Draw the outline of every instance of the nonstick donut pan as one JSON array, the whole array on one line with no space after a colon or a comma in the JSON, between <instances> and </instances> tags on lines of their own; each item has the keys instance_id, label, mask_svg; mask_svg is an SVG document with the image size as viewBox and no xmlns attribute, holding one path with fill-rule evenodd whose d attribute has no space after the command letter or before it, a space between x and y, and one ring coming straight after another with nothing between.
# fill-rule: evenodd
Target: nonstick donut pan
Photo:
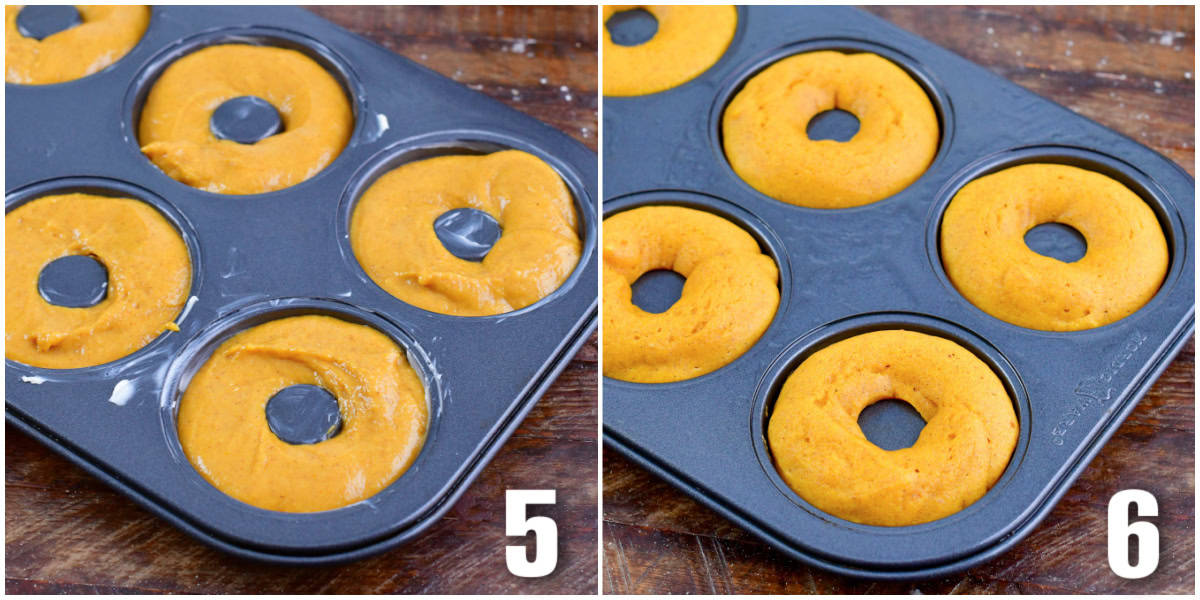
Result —
<instances>
[{"instance_id":1,"label":"nonstick donut pan","mask_svg":"<svg viewBox=\"0 0 1200 600\"><path fill-rule=\"evenodd\" d=\"M194 279L178 332L166 332L136 353L102 366L67 370L41 369L6 360L6 419L193 536L236 555L282 563L311 564L351 560L390 548L418 535L447 511L494 455L596 327L597 160L595 154L554 129L295 7L155 7L146 35L131 52L108 69L76 81L46 86L6 85L6 210L46 194L76 191L134 197L156 206L181 232L191 252ZM174 424L180 390L217 344L239 331L270 319L312 312L376 327L404 347L423 380L431 407L426 443L408 471L377 495L341 509L308 514L267 511L236 501L207 483L183 456ZM457 317L428 312L398 300L374 284L359 267L349 246L348 219L357 195L389 166L438 154L488 152L513 147L539 156L559 172L576 199L583 250L577 269L557 291L527 308L494 317ZM149 84L174 59L206 45L231 41L296 48L318 61L340 80L353 104L356 123L350 143L332 163L311 179L281 191L247 196L222 195L194 189L165 175L140 153L134 126Z\"/></svg>"},{"instance_id":2,"label":"nonstick donut pan","mask_svg":"<svg viewBox=\"0 0 1200 600\"><path fill-rule=\"evenodd\" d=\"M1194 331L1194 182L1179 166L1134 141L1025 90L952 53L859 10L840 7L742 7L734 41L719 62L693 81L658 94L604 98L605 215L648 204L678 204L711 211L739 224L756 236L781 269L781 304L772 325L749 351L722 369L690 380L663 384L638 384L604 378L605 443L792 557L842 574L891 579L932 577L964 569L1003 553L1038 525L1134 407ZM1021 433L1007 472L982 499L954 515L922 525L890 528L855 524L820 511L791 491L777 474L765 443L765 428L780 385L802 360L814 351L849 336L881 328L905 328L944 336L971 350L992 367L1011 393ZM1107 326L1070 333L1036 331L1002 322L972 305L951 285L941 266L937 238L942 212L958 188L977 176L1032 160L1065 163L1109 174L1137 192L1156 212L1170 248L1170 269L1158 294L1135 314ZM903 67L925 88L941 119L942 137L935 161L917 181L896 195L869 205L841 210L808 209L773 200L750 187L732 171L721 148L719 124L724 107L746 79L781 57L817 49L876 52Z\"/></svg>"}]
</instances>

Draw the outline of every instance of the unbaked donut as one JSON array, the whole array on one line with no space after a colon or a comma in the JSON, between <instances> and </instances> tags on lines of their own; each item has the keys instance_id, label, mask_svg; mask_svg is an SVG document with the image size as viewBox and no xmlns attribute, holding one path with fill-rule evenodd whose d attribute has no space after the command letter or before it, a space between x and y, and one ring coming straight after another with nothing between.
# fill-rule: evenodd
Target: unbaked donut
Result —
<instances>
[{"instance_id":1,"label":"unbaked donut","mask_svg":"<svg viewBox=\"0 0 1200 600\"><path fill-rule=\"evenodd\" d=\"M1128 316L1147 303L1162 285L1168 266L1169 258L1165 237L1153 210L1138 195L1117 181L1099 173L1061 164L1024 164L981 177L965 185L951 201L944 214L940 232L942 261L950 281L969 301L992 316L1017 325L1039 330L1070 331L1099 327ZM1025 243L1024 236L1034 226L1054 222L1070 225L1087 240L1086 254L1076 262L1068 263L1033 252Z\"/></svg>"},{"instance_id":2,"label":"unbaked donut","mask_svg":"<svg viewBox=\"0 0 1200 600\"><path fill-rule=\"evenodd\" d=\"M924 173L936 154L940 131L937 115L923 88L899 67L883 57L867 52L849 54L833 51L800 53L778 61L750 79L726 107L722 121L723 148L733 170L750 185L771 198L801 206L826 209L853 207L875 202L900 192ZM821 113L835 108L855 114L861 126L849 141L810 140L806 131L810 120Z\"/></svg>"},{"instance_id":3,"label":"unbaked donut","mask_svg":"<svg viewBox=\"0 0 1200 600\"><path fill-rule=\"evenodd\" d=\"M126 55L141 39L149 23L151 9L147 6L76 6L82 23L39 40L23 36L17 26L17 18L24 6L10 5L5 7L6 18L5 33L6 56L5 63L5 82L37 85L58 83L78 79L102 70Z\"/></svg>"},{"instance_id":4,"label":"unbaked donut","mask_svg":"<svg viewBox=\"0 0 1200 600\"><path fill-rule=\"evenodd\" d=\"M6 357L31 366L59 369L88 367L113 361L137 351L166 330L178 330L174 321L185 305L191 284L191 260L185 243L177 229L152 206L135 199L74 193L39 197L6 213L5 268ZM97 304L83 309L50 304L39 293L39 275L49 262L71 255L90 256L103 265L108 271L107 296Z\"/></svg>"},{"instance_id":5,"label":"unbaked donut","mask_svg":"<svg viewBox=\"0 0 1200 600\"><path fill-rule=\"evenodd\" d=\"M641 8L654 16L659 27L651 39L641 45L627 46L614 43L607 28L603 29L604 74L603 93L608 96L634 96L660 92L686 83L702 73L718 61L733 39L737 24L737 8L732 6L615 6L607 5L602 8L604 22L617 13Z\"/></svg>"},{"instance_id":6,"label":"unbaked donut","mask_svg":"<svg viewBox=\"0 0 1200 600\"><path fill-rule=\"evenodd\" d=\"M429 416L423 385L400 346L376 329L321 314L276 319L240 332L218 346L187 385L178 407L178 433L184 452L200 474L221 491L245 503L264 509L287 512L313 512L335 509L371 497L396 480L410 466L423 445ZM291 444L278 438L271 430L266 415L266 403L280 390L297 384L321 386L338 399L342 426L340 433L316 444Z\"/></svg>"},{"instance_id":7,"label":"unbaked donut","mask_svg":"<svg viewBox=\"0 0 1200 600\"><path fill-rule=\"evenodd\" d=\"M719 369L745 353L762 335L774 317L779 304L778 269L772 258L763 254L756 239L738 225L705 211L675 206L647 206L618 213L604 220L603 268L604 374L615 379L644 383L659 383L690 379ZM686 278L680 299L662 314L647 313L632 303L632 284L646 272L658 269L673 270Z\"/></svg>"},{"instance_id":8,"label":"unbaked donut","mask_svg":"<svg viewBox=\"0 0 1200 600\"><path fill-rule=\"evenodd\" d=\"M767 425L769 446L778 472L790 488L815 507L840 518L869 525L902 526L928 522L953 514L977 501L994 485L1006 468L1017 442L1018 425L1010 397L994 372L970 351L942 337L902 330L882 330L857 335L825 347L806 358L786 380ZM927 423L913 447L891 451L881 449L866 438L856 422L862 409L878 401L893 398L908 402Z\"/></svg>"},{"instance_id":9,"label":"unbaked donut","mask_svg":"<svg viewBox=\"0 0 1200 600\"><path fill-rule=\"evenodd\" d=\"M522 151L508 150L482 156L466 155L441 156L404 164L379 177L358 199L351 218L350 239L354 254L368 276L384 290L403 301L433 312L465 316L493 315L513 311L537 302L560 287L578 263L582 245L577 232L577 215L572 195L557 172L541 159ZM468 207L488 213L501 226L502 234L481 262L466 261L451 254L437 237L433 222L445 212Z\"/></svg>"},{"instance_id":10,"label":"unbaked donut","mask_svg":"<svg viewBox=\"0 0 1200 600\"><path fill-rule=\"evenodd\" d=\"M170 177L193 187L221 194L255 194L286 188L313 177L337 157L349 141L354 122L351 106L339 82L318 63L297 50L241 44L227 44L208 47L188 54L168 66L150 90L140 117L139 136L142 152ZM269 102L279 113L284 130L250 145L216 137L209 126L212 114L224 101L243 96L253 96Z\"/></svg>"}]
</instances>

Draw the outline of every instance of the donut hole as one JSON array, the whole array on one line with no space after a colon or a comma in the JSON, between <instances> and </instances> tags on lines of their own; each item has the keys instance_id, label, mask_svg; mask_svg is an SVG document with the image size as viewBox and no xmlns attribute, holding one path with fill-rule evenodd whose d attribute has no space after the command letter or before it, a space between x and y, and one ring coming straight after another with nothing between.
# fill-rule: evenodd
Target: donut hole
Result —
<instances>
[{"instance_id":1,"label":"donut hole","mask_svg":"<svg viewBox=\"0 0 1200 600\"><path fill-rule=\"evenodd\" d=\"M632 303L643 311L656 314L666 312L680 299L686 278L682 275L672 270L664 269L655 269L647 272L640 276L632 285Z\"/></svg>"},{"instance_id":2,"label":"donut hole","mask_svg":"<svg viewBox=\"0 0 1200 600\"><path fill-rule=\"evenodd\" d=\"M859 427L866 438L879 448L890 451L913 447L927 422L912 405L902 399L894 398L886 398L870 404L861 411L857 420Z\"/></svg>"},{"instance_id":3,"label":"donut hole","mask_svg":"<svg viewBox=\"0 0 1200 600\"><path fill-rule=\"evenodd\" d=\"M277 108L266 100L256 96L240 96L221 103L210 115L210 129L214 136L220 139L233 141L242 144L253 144L284 131L284 122Z\"/></svg>"},{"instance_id":4,"label":"donut hole","mask_svg":"<svg viewBox=\"0 0 1200 600\"><path fill-rule=\"evenodd\" d=\"M76 7L71 5L33 5L23 7L18 14L16 21L17 29L22 36L40 41L55 34L75 27L83 23L83 19Z\"/></svg>"},{"instance_id":5,"label":"donut hole","mask_svg":"<svg viewBox=\"0 0 1200 600\"><path fill-rule=\"evenodd\" d=\"M646 43L655 36L658 30L658 21L653 14L643 8L636 8L615 13L604 23L614 43L623 46L636 46Z\"/></svg>"},{"instance_id":6,"label":"donut hole","mask_svg":"<svg viewBox=\"0 0 1200 600\"><path fill-rule=\"evenodd\" d=\"M299 384L286 387L274 394L268 401L265 407L265 411L269 428L280 440L293 445L314 444L330 439L341 433L342 425L339 404L335 396L321 386L306 384Z\"/></svg>"},{"instance_id":7,"label":"donut hole","mask_svg":"<svg viewBox=\"0 0 1200 600\"><path fill-rule=\"evenodd\" d=\"M460 208L445 212L435 219L433 226L436 236L448 252L461 259L476 262L483 260L503 233L498 221L485 211L472 208Z\"/></svg>"},{"instance_id":8,"label":"donut hole","mask_svg":"<svg viewBox=\"0 0 1200 600\"><path fill-rule=\"evenodd\" d=\"M52 261L44 266L39 274L38 283L38 290L43 299L53 305L72 308L85 308L97 305L107 297L108 281L108 272L104 264L92 255L68 255Z\"/></svg>"},{"instance_id":9,"label":"donut hole","mask_svg":"<svg viewBox=\"0 0 1200 600\"><path fill-rule=\"evenodd\" d=\"M810 119L806 127L807 136L811 141L828 140L840 142L848 142L859 132L860 122L856 115L850 112L835 108L818 113Z\"/></svg>"},{"instance_id":10,"label":"donut hole","mask_svg":"<svg viewBox=\"0 0 1200 600\"><path fill-rule=\"evenodd\" d=\"M1024 236L1024 242L1029 249L1041 255L1059 260L1065 263L1073 263L1083 258L1087 251L1087 240L1079 231L1068 225L1055 222L1048 222L1036 226L1028 230Z\"/></svg>"}]
</instances>

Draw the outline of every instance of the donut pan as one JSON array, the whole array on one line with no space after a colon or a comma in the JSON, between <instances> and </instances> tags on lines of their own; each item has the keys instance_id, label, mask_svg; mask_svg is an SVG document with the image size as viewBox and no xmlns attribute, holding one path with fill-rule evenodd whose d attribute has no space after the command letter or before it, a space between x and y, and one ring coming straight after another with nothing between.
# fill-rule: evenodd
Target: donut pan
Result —
<instances>
[{"instance_id":1,"label":"donut pan","mask_svg":"<svg viewBox=\"0 0 1200 600\"><path fill-rule=\"evenodd\" d=\"M937 46L857 9L838 7L742 7L734 41L720 61L693 81L658 94L604 99L605 216L646 204L678 204L715 212L751 231L781 268L781 303L774 321L753 348L724 368L691 380L662 384L638 384L604 378L604 442L789 556L841 574L900 580L938 576L974 566L1006 551L1039 524L1150 387L1194 331L1194 182L1179 166L1134 141L1025 90ZM859 525L819 511L790 490L774 470L765 439L766 423L781 384L804 357L838 339L881 328L903 328L941 335L970 349L992 367L1011 393L1022 433L1006 473L982 499L956 514L922 525L893 528ZM1158 295L1133 315L1104 327L1069 333L1042 332L1004 323L975 307L956 291L942 270L937 241L940 219L947 202L966 181L1001 168L1034 160L1071 164L1106 173L1135 190L1155 210L1167 238L1172 263ZM936 159L920 179L896 195L863 207L835 210L806 209L777 201L756 192L730 169L721 148L718 125L724 107L746 79L781 57L817 49L877 52L905 68L925 87L941 118L942 138Z\"/></svg>"},{"instance_id":2,"label":"donut pan","mask_svg":"<svg viewBox=\"0 0 1200 600\"><path fill-rule=\"evenodd\" d=\"M6 85L6 211L45 194L78 191L135 197L154 205L179 228L192 253L193 279L189 302L177 322L181 331L164 333L140 351L107 365L71 370L40 369L6 360L6 419L156 514L211 545L240 556L292 564L338 563L382 551L417 536L447 511L473 481L594 330L597 311L596 258L597 161L595 154L560 132L296 7L155 7L145 38L126 56L108 69L80 80L48 86ZM239 331L269 319L308 313L328 314L375 327L402 344L424 381L431 410L427 439L415 462L395 483L369 499L337 510L304 514L267 511L231 499L206 482L183 456L175 429L175 411L181 390L217 344ZM480 153L503 148L523 149L544 159L560 173L576 199L583 250L579 265L562 287L533 306L492 317L457 317L427 312L392 297L367 278L349 249L348 220L357 195L377 176L404 161L453 152ZM312 56L341 80L354 104L356 126L348 147L320 174L294 187L259 195L227 196L197 190L167 177L140 154L134 134L137 115L149 84L174 59L206 45L234 41L296 48Z\"/></svg>"}]
</instances>

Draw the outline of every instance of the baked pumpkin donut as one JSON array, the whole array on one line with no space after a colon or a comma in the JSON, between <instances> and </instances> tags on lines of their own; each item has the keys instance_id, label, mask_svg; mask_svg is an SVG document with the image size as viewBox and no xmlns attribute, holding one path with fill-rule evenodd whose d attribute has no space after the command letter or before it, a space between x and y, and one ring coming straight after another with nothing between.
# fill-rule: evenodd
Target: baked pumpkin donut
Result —
<instances>
[{"instance_id":1,"label":"baked pumpkin donut","mask_svg":"<svg viewBox=\"0 0 1200 600\"><path fill-rule=\"evenodd\" d=\"M140 119L139 136L142 152L167 175L185 184L211 192L227 194L256 194L293 186L316 175L339 155L351 136L354 120L350 103L339 82L318 63L297 50L241 44L224 44L201 49L182 57L167 67L149 91ZM224 101L251 95L266 101L278 111L284 129L251 145L216 137L209 124L213 113Z\"/></svg>"},{"instance_id":2,"label":"baked pumpkin donut","mask_svg":"<svg viewBox=\"0 0 1200 600\"><path fill-rule=\"evenodd\" d=\"M435 157L404 164L379 177L357 200L350 222L350 242L358 262L373 281L389 293L403 301L429 311L460 316L494 315L513 311L535 303L560 287L578 263L582 245L577 232L577 216L573 197L560 176L543 160L522 151L508 150L486 155L456 155ZM484 211L498 222L503 232L480 263L458 258L443 246L434 229L435 220L448 211L465 208Z\"/></svg>"},{"instance_id":3,"label":"baked pumpkin donut","mask_svg":"<svg viewBox=\"0 0 1200 600\"><path fill-rule=\"evenodd\" d=\"M898 66L883 57L867 52L849 54L833 51L800 53L778 61L750 79L726 107L722 122L723 148L733 170L750 185L771 198L801 206L826 209L853 207L875 202L901 191L924 173L936 154L940 131L937 115L923 88ZM810 119L834 108L852 113L859 119L859 130L849 141L811 140L806 133Z\"/></svg>"},{"instance_id":4,"label":"baked pumpkin donut","mask_svg":"<svg viewBox=\"0 0 1200 600\"><path fill-rule=\"evenodd\" d=\"M906 330L884 330L861 334L829 345L806 358L788 377L778 397L768 425L768 442L776 467L788 486L818 509L847 520L868 525L897 526L920 524L948 516L974 503L992 487L1006 469L1018 437L1018 425L1011 400L996 374L970 351L947 339ZM913 447L891 451L877 447L864 436L856 421L862 410L877 401L894 398L904 400L919 412L926 424Z\"/></svg>"},{"instance_id":5,"label":"baked pumpkin donut","mask_svg":"<svg viewBox=\"0 0 1200 600\"><path fill-rule=\"evenodd\" d=\"M177 427L183 451L200 474L221 491L245 503L265 509L286 512L316 512L342 507L373 496L398 478L410 466L423 445L428 421L428 407L422 382L406 359L405 351L389 337L373 328L322 315L308 315L275 319L240 332L221 344L191 379L179 403ZM319 385L338 399L342 428L335 436L314 444L290 444L275 436L266 417L266 404L275 393L293 385Z\"/></svg>"},{"instance_id":6,"label":"baked pumpkin donut","mask_svg":"<svg viewBox=\"0 0 1200 600\"><path fill-rule=\"evenodd\" d=\"M618 213L604 220L603 267L604 375L621 380L644 383L660 383L690 379L716 370L744 354L762 336L774 317L779 304L778 269L772 258L763 254L757 241L741 227L706 211L674 206L647 206ZM632 303L632 284L646 272L659 269L673 270L686 278L680 299L662 314L647 313Z\"/></svg>"},{"instance_id":7,"label":"baked pumpkin donut","mask_svg":"<svg viewBox=\"0 0 1200 600\"><path fill-rule=\"evenodd\" d=\"M111 362L137 351L166 330L178 330L174 321L185 305L191 283L191 261L185 242L175 227L152 206L135 199L73 193L40 197L6 213L5 268L6 358L32 366L59 369L87 367ZM72 255L90 256L103 265L108 271L107 295L99 303L84 309L49 304L39 293L39 276L44 267L57 259Z\"/></svg>"},{"instance_id":8,"label":"baked pumpkin donut","mask_svg":"<svg viewBox=\"0 0 1200 600\"><path fill-rule=\"evenodd\" d=\"M43 85L75 80L97 72L109 66L127 54L141 39L149 23L151 9L147 6L76 6L82 23L39 40L23 36L17 25L18 16L24 7L19 5L5 6L6 19L5 32L6 57L5 81L9 83Z\"/></svg>"},{"instance_id":9,"label":"baked pumpkin donut","mask_svg":"<svg viewBox=\"0 0 1200 600\"><path fill-rule=\"evenodd\" d=\"M940 234L941 256L949 280L969 301L992 316L1023 327L1053 331L1071 331L1099 327L1130 315L1153 298L1165 278L1169 259L1166 240L1154 212L1138 195L1117 181L1099 173L1061 164L1024 164L981 177L965 185L950 202L943 217ZM1070 264L1032 251L1023 238L1032 227L1051 222L1066 224L1080 232L1088 243L1084 257Z\"/></svg>"},{"instance_id":10,"label":"baked pumpkin donut","mask_svg":"<svg viewBox=\"0 0 1200 600\"><path fill-rule=\"evenodd\" d=\"M637 46L625 46L614 43L607 27L603 32L604 71L603 94L610 96L630 96L650 94L673 88L691 80L705 71L719 60L733 39L737 24L737 8L732 6L615 6L607 5L602 8L605 23L617 13L640 8L653 15L658 23L657 33L648 41Z\"/></svg>"}]
</instances>

